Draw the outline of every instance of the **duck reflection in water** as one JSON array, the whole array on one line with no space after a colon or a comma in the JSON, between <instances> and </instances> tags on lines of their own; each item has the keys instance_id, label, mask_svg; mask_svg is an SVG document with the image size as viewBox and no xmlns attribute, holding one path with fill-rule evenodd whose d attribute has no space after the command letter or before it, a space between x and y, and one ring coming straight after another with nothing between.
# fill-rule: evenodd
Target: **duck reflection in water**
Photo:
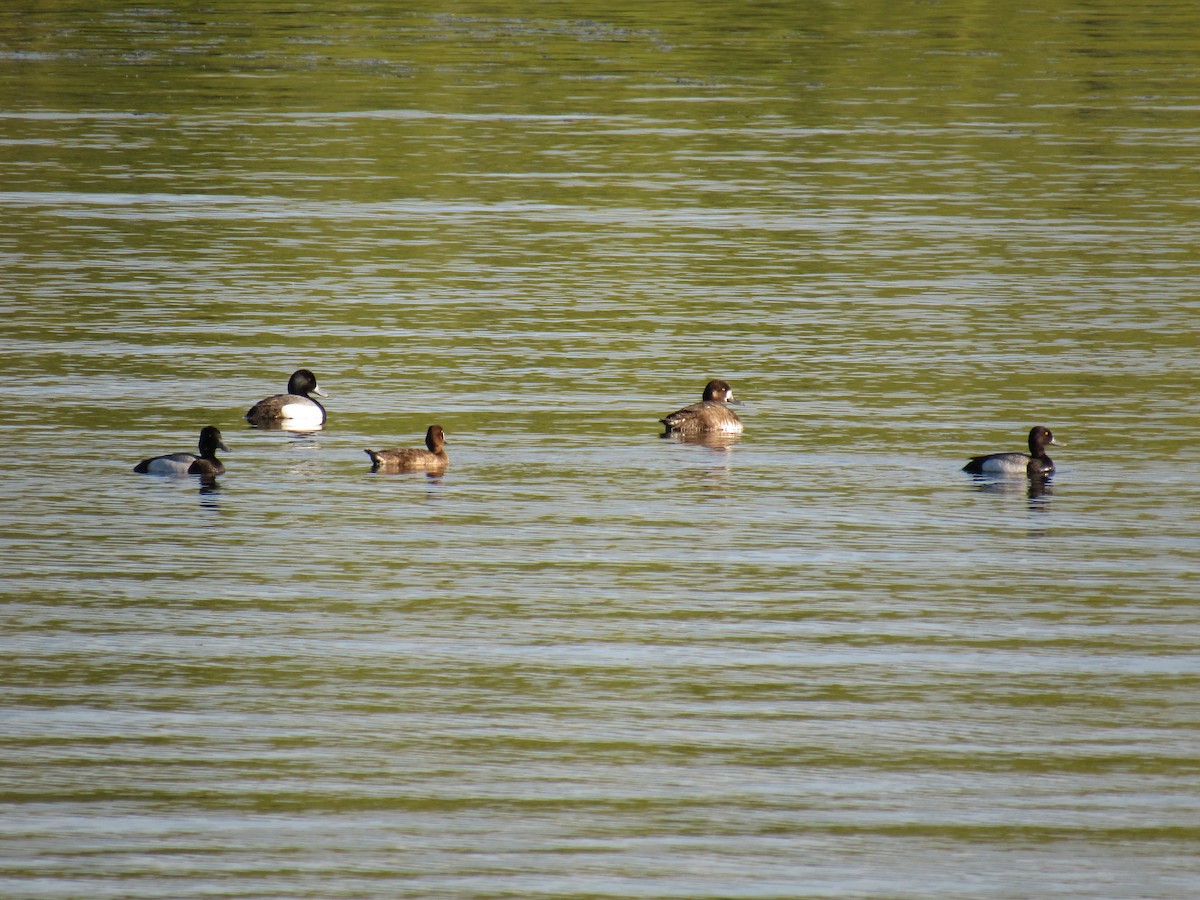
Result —
<instances>
[{"instance_id":1,"label":"duck reflection in water","mask_svg":"<svg viewBox=\"0 0 1200 900\"><path fill-rule=\"evenodd\" d=\"M198 491L201 510L221 511L220 496L222 488L216 476L200 476Z\"/></svg>"},{"instance_id":2,"label":"duck reflection in water","mask_svg":"<svg viewBox=\"0 0 1200 900\"><path fill-rule=\"evenodd\" d=\"M693 496L698 500L728 497L733 485L733 446L741 439L739 434L713 434L685 435L669 434L661 436L672 444L680 446L680 452L689 454L688 463L676 471L680 490L699 489Z\"/></svg>"},{"instance_id":3,"label":"duck reflection in water","mask_svg":"<svg viewBox=\"0 0 1200 900\"><path fill-rule=\"evenodd\" d=\"M1047 504L1037 501L1045 501L1053 496L1052 480L1051 476L1034 476L1022 481L1011 479L987 479L979 478L975 479L975 490L984 493L1010 495L1024 495L1031 503L1031 508L1047 508Z\"/></svg>"},{"instance_id":4,"label":"duck reflection in water","mask_svg":"<svg viewBox=\"0 0 1200 900\"><path fill-rule=\"evenodd\" d=\"M741 440L741 435L736 433L706 432L687 434L668 431L660 436L674 444L701 446L720 452L727 453L731 452L733 446Z\"/></svg>"}]
</instances>

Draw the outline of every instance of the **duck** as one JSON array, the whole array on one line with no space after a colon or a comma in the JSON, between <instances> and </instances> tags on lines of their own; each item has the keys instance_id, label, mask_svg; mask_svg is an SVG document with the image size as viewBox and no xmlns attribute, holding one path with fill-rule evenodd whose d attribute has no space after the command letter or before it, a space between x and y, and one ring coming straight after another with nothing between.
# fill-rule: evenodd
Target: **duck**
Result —
<instances>
[{"instance_id":1,"label":"duck","mask_svg":"<svg viewBox=\"0 0 1200 900\"><path fill-rule=\"evenodd\" d=\"M270 396L256 403L244 416L253 427L284 428L302 430L316 430L322 428L326 420L326 411L322 404L308 395L328 396L319 387L315 376L309 369L299 369L292 374L288 382L287 393Z\"/></svg>"},{"instance_id":2,"label":"duck","mask_svg":"<svg viewBox=\"0 0 1200 900\"><path fill-rule=\"evenodd\" d=\"M192 475L213 476L225 473L225 465L214 455L217 449L230 452L222 440L221 432L217 427L209 425L201 429L198 446L199 454L183 452L169 454L142 460L132 470L137 473L163 475Z\"/></svg>"},{"instance_id":3,"label":"duck","mask_svg":"<svg viewBox=\"0 0 1200 900\"><path fill-rule=\"evenodd\" d=\"M1028 436L1029 455L1015 452L994 454L972 457L964 467L962 471L977 475L1025 475L1031 477L1043 477L1052 474L1055 468L1054 462L1046 453L1045 448L1049 445L1061 446L1050 429L1043 426L1034 426Z\"/></svg>"},{"instance_id":4,"label":"duck","mask_svg":"<svg viewBox=\"0 0 1200 900\"><path fill-rule=\"evenodd\" d=\"M727 404L736 403L732 388L725 380L710 380L704 390L702 400L668 415L660 420L665 427L664 436L675 435L683 436L715 433L740 434L743 430L743 424L738 416Z\"/></svg>"},{"instance_id":5,"label":"duck","mask_svg":"<svg viewBox=\"0 0 1200 900\"><path fill-rule=\"evenodd\" d=\"M382 470L393 472L413 472L422 471L435 474L443 472L448 466L449 460L444 448L445 438L443 428L436 424L428 427L425 438L426 449L410 448L376 451L368 449L364 451L371 459L373 471Z\"/></svg>"}]
</instances>

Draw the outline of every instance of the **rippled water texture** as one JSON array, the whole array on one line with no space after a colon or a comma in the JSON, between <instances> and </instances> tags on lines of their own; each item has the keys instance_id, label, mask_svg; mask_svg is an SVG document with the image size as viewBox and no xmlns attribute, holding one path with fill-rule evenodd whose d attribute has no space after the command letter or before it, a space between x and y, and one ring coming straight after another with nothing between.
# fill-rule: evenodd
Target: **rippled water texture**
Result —
<instances>
[{"instance_id":1,"label":"rippled water texture","mask_svg":"<svg viewBox=\"0 0 1200 900\"><path fill-rule=\"evenodd\" d=\"M1200 14L1190 3L999 6L947 3L648 4L623 14L602 3L467 6L434 16L380 3L249 3L232 5L23 4L0 18L0 380L6 408L0 479L4 625L0 642L0 894L11 897L1194 897L1200 878L1200 691L1198 374ZM713 376L734 384L746 433L723 448L661 440L658 418L693 401ZM328 393L328 427L309 434L251 429L241 416L307 365ZM1033 424L1054 428L1058 471L1049 484L974 481L958 470L971 455L1021 449ZM223 430L228 472L211 482L134 475L138 459L194 447L203 424ZM442 476L372 473L363 449L418 445L431 423L445 427L450 466Z\"/></svg>"}]
</instances>

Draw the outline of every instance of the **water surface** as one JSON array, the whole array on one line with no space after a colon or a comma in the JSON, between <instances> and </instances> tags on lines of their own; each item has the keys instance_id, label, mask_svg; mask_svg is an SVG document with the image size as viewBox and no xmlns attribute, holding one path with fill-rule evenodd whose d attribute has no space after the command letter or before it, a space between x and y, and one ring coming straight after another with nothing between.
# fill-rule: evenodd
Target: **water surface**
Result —
<instances>
[{"instance_id":1,"label":"water surface","mask_svg":"<svg viewBox=\"0 0 1200 900\"><path fill-rule=\"evenodd\" d=\"M686 14L579 3L412 14L380 4L286 6L251 1L234 7L126 8L42 4L0 23L0 237L5 445L0 457L4 569L0 753L0 893L32 897L301 896L1191 897L1198 859L1200 457L1197 453L1197 13L1184 4L1005 10L963 4L693 5ZM745 400L746 435L724 450L660 440L656 419L698 397L709 377L726 377ZM329 395L329 428L311 435L249 429L241 414L309 366ZM971 454L1020 449L1031 425L1048 424L1065 444L1050 484L975 482L957 470ZM224 430L228 472L213 483L134 476L139 458L189 448L205 423ZM363 447L417 446L430 423L445 426L452 466L443 477L372 475Z\"/></svg>"}]
</instances>

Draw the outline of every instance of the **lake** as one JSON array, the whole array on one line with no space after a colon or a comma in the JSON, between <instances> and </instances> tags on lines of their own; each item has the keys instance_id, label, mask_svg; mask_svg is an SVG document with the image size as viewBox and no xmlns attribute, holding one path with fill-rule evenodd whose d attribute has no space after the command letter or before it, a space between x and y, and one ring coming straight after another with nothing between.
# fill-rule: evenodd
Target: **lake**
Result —
<instances>
[{"instance_id":1,"label":"lake","mask_svg":"<svg viewBox=\"0 0 1200 900\"><path fill-rule=\"evenodd\" d=\"M35 4L0 20L0 329L7 424L0 461L4 623L0 647L0 895L37 898L226 897L1192 897L1200 874L1200 409L1200 190L1200 9L1186 3L984 6L968 3L612 4L471 4L418 12L377 3ZM663 440L658 418L696 400L710 377L733 384L746 432L725 446ZM328 394L326 428L311 433L253 429L241 417L306 366ZM1059 437L1052 480L975 480L959 470L971 455L1019 450L1038 423ZM227 472L212 480L134 475L139 459L194 447L204 424L223 430ZM363 448L418 446L431 423L445 427L450 466L442 476L373 473Z\"/></svg>"}]
</instances>

